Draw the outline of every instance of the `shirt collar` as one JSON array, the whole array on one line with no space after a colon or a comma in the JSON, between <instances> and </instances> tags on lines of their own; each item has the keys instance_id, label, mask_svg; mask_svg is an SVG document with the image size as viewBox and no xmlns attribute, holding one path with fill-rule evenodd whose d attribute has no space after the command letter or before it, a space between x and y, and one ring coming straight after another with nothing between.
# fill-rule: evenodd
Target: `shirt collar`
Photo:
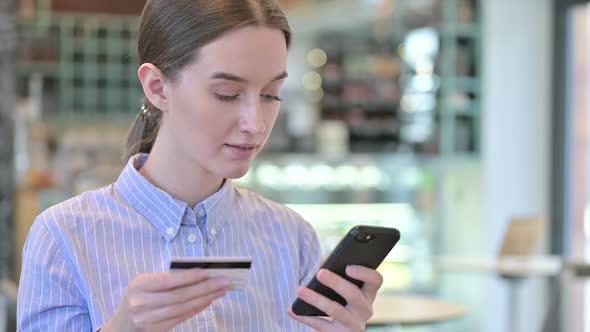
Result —
<instances>
[{"instance_id":1,"label":"shirt collar","mask_svg":"<svg viewBox=\"0 0 590 332\"><path fill-rule=\"evenodd\" d=\"M176 236L186 215L191 214L203 221L207 229L207 236L213 238L220 231L226 220L225 213L229 204L233 198L233 185L230 180L226 180L222 188L196 206L192 211L186 203L175 198L170 194L156 187L141 175L138 170L144 165L149 155L141 153L131 157L115 183L115 187L125 200L138 212L143 216L169 241Z\"/></svg>"},{"instance_id":2,"label":"shirt collar","mask_svg":"<svg viewBox=\"0 0 590 332\"><path fill-rule=\"evenodd\" d=\"M230 179L226 179L219 190L197 205L193 210L193 214L196 215L199 226L207 239L210 242L214 241L215 237L219 234L228 219L226 214L230 205L234 198L234 190L232 181ZM204 210L204 216L200 217L200 210Z\"/></svg>"}]
</instances>

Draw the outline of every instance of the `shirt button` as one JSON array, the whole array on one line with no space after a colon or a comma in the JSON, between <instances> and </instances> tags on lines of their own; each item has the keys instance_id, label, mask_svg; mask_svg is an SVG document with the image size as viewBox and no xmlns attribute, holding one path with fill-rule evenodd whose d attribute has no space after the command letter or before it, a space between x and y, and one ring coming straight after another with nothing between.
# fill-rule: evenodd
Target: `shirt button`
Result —
<instances>
[{"instance_id":1,"label":"shirt button","mask_svg":"<svg viewBox=\"0 0 590 332\"><path fill-rule=\"evenodd\" d=\"M202 209L201 208L198 212L198 216L201 218L204 217L205 213L206 212Z\"/></svg>"},{"instance_id":2,"label":"shirt button","mask_svg":"<svg viewBox=\"0 0 590 332\"><path fill-rule=\"evenodd\" d=\"M191 243L195 243L197 239L196 235L194 234L190 234L188 237L188 241Z\"/></svg>"},{"instance_id":3,"label":"shirt button","mask_svg":"<svg viewBox=\"0 0 590 332\"><path fill-rule=\"evenodd\" d=\"M214 236L218 233L217 232L215 228L212 228L210 232L211 235Z\"/></svg>"},{"instance_id":4,"label":"shirt button","mask_svg":"<svg viewBox=\"0 0 590 332\"><path fill-rule=\"evenodd\" d=\"M172 227L168 227L166 231L168 235L172 235L174 233L174 229Z\"/></svg>"}]
</instances>

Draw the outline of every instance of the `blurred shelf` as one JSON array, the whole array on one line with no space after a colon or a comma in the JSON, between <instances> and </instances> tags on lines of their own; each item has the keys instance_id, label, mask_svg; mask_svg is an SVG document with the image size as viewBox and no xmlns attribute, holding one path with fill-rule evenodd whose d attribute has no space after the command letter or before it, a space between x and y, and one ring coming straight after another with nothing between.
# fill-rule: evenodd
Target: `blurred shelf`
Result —
<instances>
[{"instance_id":1,"label":"blurred shelf","mask_svg":"<svg viewBox=\"0 0 590 332\"><path fill-rule=\"evenodd\" d=\"M328 89L331 88L338 88L349 85L374 86L382 82L390 82L397 83L397 78L380 78L373 76L372 77L360 78L353 78L331 79L322 79L322 88Z\"/></svg>"},{"instance_id":2,"label":"blurred shelf","mask_svg":"<svg viewBox=\"0 0 590 332\"><path fill-rule=\"evenodd\" d=\"M350 30L362 25L375 21L379 13L376 1L351 0L331 0L320 3L297 7L287 11L286 14L289 20L292 30L297 32L297 35L308 35L320 30ZM337 12L345 14L335 14L335 6L339 7Z\"/></svg>"},{"instance_id":3,"label":"blurred shelf","mask_svg":"<svg viewBox=\"0 0 590 332\"><path fill-rule=\"evenodd\" d=\"M441 89L449 92L462 91L477 94L479 95L481 91L480 82L480 77L456 77L448 76L441 78Z\"/></svg>"},{"instance_id":4,"label":"blurred shelf","mask_svg":"<svg viewBox=\"0 0 590 332\"><path fill-rule=\"evenodd\" d=\"M139 110L135 111L132 109L123 109L123 110L108 112L110 113L100 112L61 112L57 114L45 114L43 120L48 124L60 126L69 126L79 124L87 124L91 123L96 125L97 127L104 126L123 126L128 127L134 119Z\"/></svg>"},{"instance_id":5,"label":"blurred shelf","mask_svg":"<svg viewBox=\"0 0 590 332\"><path fill-rule=\"evenodd\" d=\"M287 206L300 214L304 219L314 223L326 223L328 224L338 222L349 221L361 224L373 223L377 221L388 223L397 223L400 228L408 228L407 222L415 219L415 211L413 207L406 203L375 203L373 204L287 204Z\"/></svg>"},{"instance_id":6,"label":"blurred shelf","mask_svg":"<svg viewBox=\"0 0 590 332\"><path fill-rule=\"evenodd\" d=\"M481 115L479 109L474 107L466 107L468 108L463 108L454 110L453 114L458 117L469 118L478 117Z\"/></svg>"},{"instance_id":7,"label":"blurred shelf","mask_svg":"<svg viewBox=\"0 0 590 332\"><path fill-rule=\"evenodd\" d=\"M57 62L43 61L27 61L17 60L17 76L28 76L34 74L40 74L43 76L53 78L59 78L59 66Z\"/></svg>"},{"instance_id":8,"label":"blurred shelf","mask_svg":"<svg viewBox=\"0 0 590 332\"><path fill-rule=\"evenodd\" d=\"M256 158L255 163L262 163L266 161L273 161L282 164L300 163L313 165L319 163L350 164L385 165L389 166L404 165L410 165L422 167L427 167L440 164L440 159L436 156L426 154L406 153L370 153L366 152L360 153L350 153L340 156L324 155L316 153L267 153L263 152Z\"/></svg>"},{"instance_id":9,"label":"blurred shelf","mask_svg":"<svg viewBox=\"0 0 590 332\"><path fill-rule=\"evenodd\" d=\"M91 13L75 11L62 11L44 10L37 13L39 14L34 17L18 17L17 25L22 25L39 27L56 26L54 25L68 26L72 27L76 21L86 22L88 25L92 25L96 21L107 21L111 23L110 28L114 28L122 26L129 26L131 21L135 23L139 22L139 12L138 15L103 13Z\"/></svg>"},{"instance_id":10,"label":"blurred shelf","mask_svg":"<svg viewBox=\"0 0 590 332\"><path fill-rule=\"evenodd\" d=\"M389 111L394 112L398 110L398 105L399 101L386 101L374 99L368 99L370 100L359 101L337 100L323 101L319 104L325 109L337 109L343 112L349 111L352 109L361 109L364 111L381 111L385 110Z\"/></svg>"},{"instance_id":11,"label":"blurred shelf","mask_svg":"<svg viewBox=\"0 0 590 332\"><path fill-rule=\"evenodd\" d=\"M136 48L137 16L52 12L45 12L34 20L20 18L18 25L18 34L21 41L19 51L19 60L16 68L18 77L25 78L36 74L52 79L52 89L43 91L44 97L55 103L43 108L43 119L53 122L63 122L67 123L113 119L113 123L121 118L131 120L139 108L142 92L137 77ZM21 96L28 96L24 84L18 92Z\"/></svg>"},{"instance_id":12,"label":"blurred shelf","mask_svg":"<svg viewBox=\"0 0 590 332\"><path fill-rule=\"evenodd\" d=\"M448 24L440 30L440 32L443 38L469 38L476 39L481 37L481 30L480 25L475 23L463 24L454 24L450 23L452 24Z\"/></svg>"},{"instance_id":13,"label":"blurred shelf","mask_svg":"<svg viewBox=\"0 0 590 332\"><path fill-rule=\"evenodd\" d=\"M467 105L450 105L442 106L439 112L440 116L447 117L451 117L464 118L468 119L480 117L481 115L481 108L479 103L475 102L471 102L471 104ZM447 103L451 103L448 100Z\"/></svg>"}]
</instances>

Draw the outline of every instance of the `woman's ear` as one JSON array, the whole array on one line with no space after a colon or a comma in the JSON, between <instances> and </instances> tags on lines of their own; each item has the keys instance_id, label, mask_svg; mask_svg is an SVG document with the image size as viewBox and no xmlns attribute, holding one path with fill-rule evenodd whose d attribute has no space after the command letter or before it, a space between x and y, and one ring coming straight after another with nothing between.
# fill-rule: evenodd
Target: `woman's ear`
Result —
<instances>
[{"instance_id":1,"label":"woman's ear","mask_svg":"<svg viewBox=\"0 0 590 332\"><path fill-rule=\"evenodd\" d=\"M154 65L150 63L143 63L138 70L138 76L142 86L145 95L151 104L161 111L166 112L167 110L167 97L165 93L165 78L161 71Z\"/></svg>"}]
</instances>

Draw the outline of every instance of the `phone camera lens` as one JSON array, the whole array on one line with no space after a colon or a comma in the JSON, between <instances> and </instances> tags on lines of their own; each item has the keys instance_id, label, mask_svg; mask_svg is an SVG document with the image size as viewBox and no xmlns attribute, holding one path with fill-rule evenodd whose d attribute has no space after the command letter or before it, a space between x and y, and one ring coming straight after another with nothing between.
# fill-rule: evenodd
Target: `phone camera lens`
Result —
<instances>
[{"instance_id":1,"label":"phone camera lens","mask_svg":"<svg viewBox=\"0 0 590 332\"><path fill-rule=\"evenodd\" d=\"M375 236L368 234L364 233L360 233L356 236L356 240L360 242L368 242L375 238L373 237Z\"/></svg>"}]
</instances>

